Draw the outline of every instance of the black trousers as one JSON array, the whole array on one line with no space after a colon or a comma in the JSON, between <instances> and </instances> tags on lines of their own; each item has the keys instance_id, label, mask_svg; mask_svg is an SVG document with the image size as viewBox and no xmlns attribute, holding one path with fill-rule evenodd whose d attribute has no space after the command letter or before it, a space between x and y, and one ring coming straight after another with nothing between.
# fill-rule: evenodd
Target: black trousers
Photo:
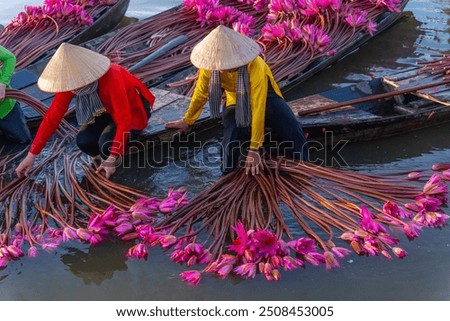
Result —
<instances>
[{"instance_id":1,"label":"black trousers","mask_svg":"<svg viewBox=\"0 0 450 321\"><path fill-rule=\"evenodd\" d=\"M27 144L31 142L31 136L26 120L19 102L16 102L13 108L9 114L2 119L0 119L0 131L10 140L16 143L23 144Z\"/></svg>"},{"instance_id":2,"label":"black trousers","mask_svg":"<svg viewBox=\"0 0 450 321\"><path fill-rule=\"evenodd\" d=\"M81 151L93 157L100 155L105 160L110 154L110 150L116 130L116 126L111 116L104 112L103 114L95 118L95 122L88 125L81 126L76 138L76 142Z\"/></svg>"},{"instance_id":3,"label":"black trousers","mask_svg":"<svg viewBox=\"0 0 450 321\"><path fill-rule=\"evenodd\" d=\"M100 155L104 159L108 158L116 131L116 126L110 114L104 113L95 118L95 122L88 125L81 126L76 138L77 145L81 151L93 157ZM151 118L151 112L149 104L146 100L142 99L148 118ZM129 140L134 139L139 135L140 131L132 130L129 136Z\"/></svg>"},{"instance_id":4,"label":"black trousers","mask_svg":"<svg viewBox=\"0 0 450 321\"><path fill-rule=\"evenodd\" d=\"M264 147L270 154L302 160L307 160L309 159L307 142L301 126L296 117L286 102L282 98L275 94L269 94L266 105L265 123L265 127L270 129L265 137L264 143ZM235 169L246 155L245 149L249 147L251 132L251 127L241 128L237 127L235 119L235 108L230 106L224 109L223 116L223 122L222 159L222 172L227 173Z\"/></svg>"}]
</instances>

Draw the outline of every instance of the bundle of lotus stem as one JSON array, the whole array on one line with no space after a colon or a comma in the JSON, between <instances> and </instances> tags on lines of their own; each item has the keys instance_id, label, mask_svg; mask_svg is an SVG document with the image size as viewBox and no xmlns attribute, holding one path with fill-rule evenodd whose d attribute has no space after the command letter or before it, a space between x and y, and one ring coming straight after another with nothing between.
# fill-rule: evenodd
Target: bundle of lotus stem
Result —
<instances>
[{"instance_id":1,"label":"bundle of lotus stem","mask_svg":"<svg viewBox=\"0 0 450 321\"><path fill-rule=\"evenodd\" d=\"M265 158L264 163L264 174L254 177L245 175L244 170L240 169L222 178L192 200L186 206L180 207L172 214L153 225L154 233L164 232L178 237L173 242L193 244L197 246L197 261L206 256L208 260L202 259L207 265L202 271L196 270L187 272L181 275L190 284L198 283L201 272L212 273L222 278L232 273L245 277L254 277L258 270L269 280L280 279L279 269L292 269L304 266L305 261L315 265L324 264L328 268L340 266L337 258L349 254L348 250L334 243L346 241L358 255L381 255L392 259L391 253L402 259L407 253L398 246L400 239L391 235L387 228L402 230L409 239L415 239L423 226L442 227L449 216L438 211L447 201L447 189L444 179L448 179L448 164L434 167L438 170L446 170L443 175L433 174L423 188L416 184L411 184L411 178L418 178L421 174L415 173L408 176L389 175L369 175L315 165L282 158ZM176 262L191 265L191 257L178 249L172 257Z\"/></svg>"},{"instance_id":2,"label":"bundle of lotus stem","mask_svg":"<svg viewBox=\"0 0 450 321\"><path fill-rule=\"evenodd\" d=\"M112 203L119 209L128 209L135 203L137 199L144 196L140 191L110 181L96 172L96 168L74 145L74 141L77 130L67 121L63 119L56 138L49 148L51 154L43 153L37 160L33 168L26 177L16 178L13 167L25 156L26 150L12 154L0 156L0 267L6 266L8 262L23 255L21 248L28 244L29 256L37 255L36 246L38 245L47 250L56 247L56 243L52 240L58 228L74 230L84 228L93 213L102 212ZM19 90L7 89L6 97L16 99L27 104L40 114L44 114L47 107L39 101Z\"/></svg>"},{"instance_id":3,"label":"bundle of lotus stem","mask_svg":"<svg viewBox=\"0 0 450 321\"><path fill-rule=\"evenodd\" d=\"M0 268L26 254L32 257L37 256L39 247L47 251L57 248L61 242L76 240L94 245L115 237L132 244L126 255L131 258L148 258L148 247L158 246L170 251L170 257L176 263L199 268L181 273L183 280L193 285L198 284L205 272L224 278L232 274L251 279L259 272L268 280L280 280L281 269L291 270L310 265L324 265L327 269L339 266L338 258L351 254L350 248L359 255L394 257L404 258L407 252L399 246L401 239L396 233L402 230L409 240L418 237L422 227L443 227L449 217L440 210L446 204L448 191L446 181L450 180L450 164L438 164L431 167L432 172L423 171L385 175L371 175L282 158L263 157L263 174L247 177L242 167L223 177L189 201L186 188L170 189L164 199L151 197L140 191L108 180L96 172L96 167L74 148L75 129L65 120L57 138L50 147L52 153L41 157L27 177L18 179L11 174L13 164L23 156L25 151L0 158ZM7 89L7 97L25 101L39 112L43 112L45 106L20 91Z\"/></svg>"},{"instance_id":4,"label":"bundle of lotus stem","mask_svg":"<svg viewBox=\"0 0 450 321\"><path fill-rule=\"evenodd\" d=\"M428 73L436 75L442 75L444 81L450 79L450 55L444 55L438 59L421 63L424 66L420 68L419 72L424 73Z\"/></svg>"}]
</instances>

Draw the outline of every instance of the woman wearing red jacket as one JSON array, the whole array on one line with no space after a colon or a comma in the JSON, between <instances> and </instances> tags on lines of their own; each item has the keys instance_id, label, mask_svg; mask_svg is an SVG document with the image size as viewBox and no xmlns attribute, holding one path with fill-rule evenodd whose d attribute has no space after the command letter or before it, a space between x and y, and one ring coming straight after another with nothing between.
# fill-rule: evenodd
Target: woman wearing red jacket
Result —
<instances>
[{"instance_id":1,"label":"woman wearing red jacket","mask_svg":"<svg viewBox=\"0 0 450 321\"><path fill-rule=\"evenodd\" d=\"M92 157L101 156L102 162L97 171L103 171L108 179L115 171L115 165L118 158L123 155L130 134L146 128L150 114L150 106L154 104L155 97L141 81L119 65L112 64L108 58L100 54L82 47L63 43L58 49L44 70L38 81L38 87L45 92L56 93L54 99L42 121L27 156L17 167L16 172L19 177L26 175L32 167L36 157L42 150L59 125L74 97L76 99L75 110L77 121L80 127L77 137L77 144L80 149Z\"/></svg>"}]
</instances>

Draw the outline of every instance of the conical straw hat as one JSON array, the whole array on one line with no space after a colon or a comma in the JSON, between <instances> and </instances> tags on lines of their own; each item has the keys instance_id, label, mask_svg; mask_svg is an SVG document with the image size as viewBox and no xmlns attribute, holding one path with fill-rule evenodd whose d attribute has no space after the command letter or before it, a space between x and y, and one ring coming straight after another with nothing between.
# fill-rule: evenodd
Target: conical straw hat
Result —
<instances>
[{"instance_id":1,"label":"conical straw hat","mask_svg":"<svg viewBox=\"0 0 450 321\"><path fill-rule=\"evenodd\" d=\"M227 27L220 25L213 30L201 41L193 48L190 58L195 67L210 70L224 70L236 68L247 64L256 58L260 53L260 47L255 41L250 38Z\"/></svg>"},{"instance_id":2,"label":"conical straw hat","mask_svg":"<svg viewBox=\"0 0 450 321\"><path fill-rule=\"evenodd\" d=\"M69 91L83 87L97 80L107 72L111 63L107 57L98 53L82 47L66 43L62 43L48 63L38 80L37 86L43 91L53 93Z\"/></svg>"}]
</instances>

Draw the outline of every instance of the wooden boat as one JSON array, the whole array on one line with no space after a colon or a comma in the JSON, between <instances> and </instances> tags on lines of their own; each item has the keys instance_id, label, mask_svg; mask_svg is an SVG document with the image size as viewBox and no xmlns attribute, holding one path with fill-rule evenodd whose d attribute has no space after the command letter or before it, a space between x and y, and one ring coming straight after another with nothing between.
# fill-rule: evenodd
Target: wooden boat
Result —
<instances>
[{"instance_id":1,"label":"wooden boat","mask_svg":"<svg viewBox=\"0 0 450 321\"><path fill-rule=\"evenodd\" d=\"M441 76L419 72L420 67L412 67L398 73L305 97L287 102L295 114L303 114L297 118L309 140L328 145L341 141L355 142L372 140L418 130L450 122L450 79L445 86L441 81ZM156 110L152 116L150 125L141 135L140 141L153 141L159 143L173 140L174 132L163 127L166 122L182 117L189 103L189 98L159 89L152 89L157 96ZM193 129L197 132L206 131L220 126L219 121L210 119L207 105ZM333 105L341 106L325 112L313 112L319 108L325 109ZM432 87L411 92L412 88L428 87ZM377 97L387 97L380 99L372 99ZM433 85L441 82L439 86ZM357 101L362 103L351 103Z\"/></svg>"},{"instance_id":2,"label":"wooden boat","mask_svg":"<svg viewBox=\"0 0 450 321\"><path fill-rule=\"evenodd\" d=\"M373 140L444 124L450 121L450 79L444 85L440 75L419 72L421 67L415 66L391 75L304 97L288 102L294 113L298 115L298 120L311 143L317 142L323 145L334 144L340 141L356 142ZM165 129L165 123L182 117L190 101L188 97L157 88L150 88L157 98L149 125L135 142L130 146L130 150L135 151L141 150L150 142L156 145L177 140L175 131ZM197 133L213 130L217 131L221 126L220 121L210 119L208 105L206 105L199 119L191 129ZM320 110L332 108L326 112Z\"/></svg>"},{"instance_id":3,"label":"wooden boat","mask_svg":"<svg viewBox=\"0 0 450 321\"><path fill-rule=\"evenodd\" d=\"M378 30L373 36L366 33L359 35L356 41L348 44L333 56L324 57L312 62L306 70L290 81L279 83L283 90L286 90L295 84L301 83L310 77L358 48L363 44L389 27L401 16L401 12L387 12L380 17L378 24ZM22 90L27 93L43 102L44 104L49 105L54 95L43 93L36 87L36 82L43 69L48 61L44 59L26 69L19 72L14 75L12 84L14 88ZM157 79L151 81L148 85L153 87L157 86L160 89L164 89L166 84L184 78L188 75L193 73L193 67L174 72L169 65L166 75ZM118 31L114 31L84 43L82 45L91 49L94 49L111 37ZM31 127L36 126L40 121L40 116L27 106L23 106L24 112ZM157 19L161 16L165 17L167 12L172 13L176 11L179 7L175 7L159 14L146 19L146 20ZM405 6L408 0L402 0L401 10Z\"/></svg>"},{"instance_id":4,"label":"wooden boat","mask_svg":"<svg viewBox=\"0 0 450 321\"><path fill-rule=\"evenodd\" d=\"M450 88L448 83L442 86L441 76L419 73L416 66L398 73L345 87L298 99L289 103L295 114L300 114L299 120L309 139L331 144L341 140L352 142L373 140L414 131L443 124L450 121ZM333 105L342 107L319 113L312 113L313 109ZM413 87L426 87L437 83L441 85L409 92ZM368 99L383 96L387 98L379 99ZM393 95L401 91L409 93ZM346 104L352 102L363 101L362 103Z\"/></svg>"},{"instance_id":5,"label":"wooden boat","mask_svg":"<svg viewBox=\"0 0 450 321\"><path fill-rule=\"evenodd\" d=\"M69 43L77 45L81 44L110 32L113 29L119 24L125 15L129 5L130 0L118 0L114 5L106 9L102 12L94 19L94 23L68 41Z\"/></svg>"},{"instance_id":6,"label":"wooden boat","mask_svg":"<svg viewBox=\"0 0 450 321\"><path fill-rule=\"evenodd\" d=\"M333 143L326 140L327 135L333 134L333 141L346 140L351 141L370 140L406 132L432 126L446 122L450 119L450 109L444 105L445 98L440 100L420 97L415 94L407 94L403 96L403 102L399 103L399 97L368 102L341 108L325 113L302 116L298 119L309 139L327 143ZM173 140L174 132L164 128L164 123L182 117L189 103L189 97L164 90L164 81L159 86L150 88L157 97L156 109L152 116L149 127L144 130L138 142L151 141L158 143L167 140ZM289 102L294 113L317 106L349 100L382 93L388 91L388 77L337 89ZM47 62L43 60L16 74L12 85L39 99L48 106L54 95L41 92L36 86L37 79ZM283 89L288 88L305 80L370 40L370 36L364 35L355 43L350 44L335 56L327 57L315 62L292 82L280 84ZM208 105L204 110L194 128L197 132L219 127L219 122L209 118ZM418 69L412 68L392 77L407 79L410 83L415 77L418 83L429 81L422 76L414 76ZM392 13L384 16L379 23L379 32L385 30L390 26L401 16L397 13ZM30 127L35 127L40 121L41 117L29 107L23 106ZM109 38L110 33L83 44L88 47L94 47L100 42ZM183 76L191 71L185 69L184 73L179 73L177 77ZM169 81L175 79L169 75Z\"/></svg>"}]
</instances>

